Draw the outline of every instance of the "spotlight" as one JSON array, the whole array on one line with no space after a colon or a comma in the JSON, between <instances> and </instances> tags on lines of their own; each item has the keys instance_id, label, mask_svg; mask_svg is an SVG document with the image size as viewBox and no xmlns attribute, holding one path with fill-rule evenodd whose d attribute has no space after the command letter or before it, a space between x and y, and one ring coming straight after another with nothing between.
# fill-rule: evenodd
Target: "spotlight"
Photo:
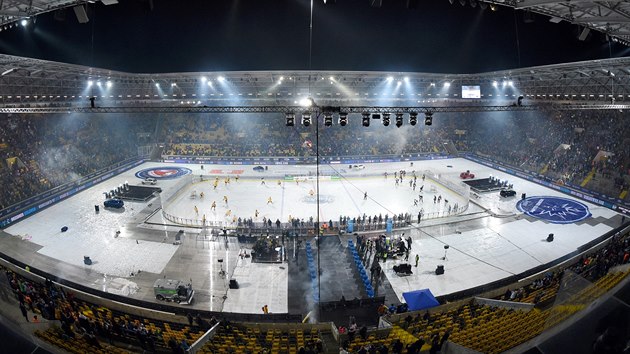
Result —
<instances>
[{"instance_id":1,"label":"spotlight","mask_svg":"<svg viewBox=\"0 0 630 354\"><path fill-rule=\"evenodd\" d=\"M286 119L286 126L289 127L293 127L295 124L295 114L293 113L286 113L285 117Z\"/></svg>"},{"instance_id":2,"label":"spotlight","mask_svg":"<svg viewBox=\"0 0 630 354\"><path fill-rule=\"evenodd\" d=\"M112 82L108 80L106 83L107 88L110 88L112 86Z\"/></svg>"},{"instance_id":3,"label":"spotlight","mask_svg":"<svg viewBox=\"0 0 630 354\"><path fill-rule=\"evenodd\" d=\"M92 86L94 82L91 80L89 80L88 83L88 87Z\"/></svg>"},{"instance_id":4,"label":"spotlight","mask_svg":"<svg viewBox=\"0 0 630 354\"><path fill-rule=\"evenodd\" d=\"M390 124L390 114L388 113L384 113L382 117L382 122L384 126L389 126Z\"/></svg>"},{"instance_id":5,"label":"spotlight","mask_svg":"<svg viewBox=\"0 0 630 354\"><path fill-rule=\"evenodd\" d=\"M311 112L305 112L303 113L302 114L302 124L306 127L310 126L311 122Z\"/></svg>"},{"instance_id":6,"label":"spotlight","mask_svg":"<svg viewBox=\"0 0 630 354\"><path fill-rule=\"evenodd\" d=\"M370 114L366 112L364 113L362 113L362 125L365 127L369 127L370 123Z\"/></svg>"},{"instance_id":7,"label":"spotlight","mask_svg":"<svg viewBox=\"0 0 630 354\"><path fill-rule=\"evenodd\" d=\"M397 128L400 128L403 124L403 113L396 113L396 119L395 117L396 122L395 124Z\"/></svg>"},{"instance_id":8,"label":"spotlight","mask_svg":"<svg viewBox=\"0 0 630 354\"><path fill-rule=\"evenodd\" d=\"M313 105L313 99L309 97L303 99L299 102L301 106L305 107L309 107Z\"/></svg>"},{"instance_id":9,"label":"spotlight","mask_svg":"<svg viewBox=\"0 0 630 354\"><path fill-rule=\"evenodd\" d=\"M339 113L339 125L342 126L346 126L348 122L348 113Z\"/></svg>"},{"instance_id":10,"label":"spotlight","mask_svg":"<svg viewBox=\"0 0 630 354\"><path fill-rule=\"evenodd\" d=\"M28 19L22 19L20 22L20 24L24 27L26 27L27 26L29 22L28 23Z\"/></svg>"},{"instance_id":11,"label":"spotlight","mask_svg":"<svg viewBox=\"0 0 630 354\"><path fill-rule=\"evenodd\" d=\"M431 112L426 112L425 115L425 125L427 126L431 126L432 124L432 118L433 113Z\"/></svg>"},{"instance_id":12,"label":"spotlight","mask_svg":"<svg viewBox=\"0 0 630 354\"><path fill-rule=\"evenodd\" d=\"M492 84L492 86L496 88L497 86L498 88L498 82L497 81L493 81Z\"/></svg>"},{"instance_id":13,"label":"spotlight","mask_svg":"<svg viewBox=\"0 0 630 354\"><path fill-rule=\"evenodd\" d=\"M446 88L449 88L451 84L450 82L444 82L443 86Z\"/></svg>"},{"instance_id":14,"label":"spotlight","mask_svg":"<svg viewBox=\"0 0 630 354\"><path fill-rule=\"evenodd\" d=\"M328 127L331 126L332 126L333 120L332 113L330 112L324 112L324 125Z\"/></svg>"},{"instance_id":15,"label":"spotlight","mask_svg":"<svg viewBox=\"0 0 630 354\"><path fill-rule=\"evenodd\" d=\"M417 123L417 117L418 113L416 112L411 112L409 115L409 124L413 126L415 126Z\"/></svg>"}]
</instances>

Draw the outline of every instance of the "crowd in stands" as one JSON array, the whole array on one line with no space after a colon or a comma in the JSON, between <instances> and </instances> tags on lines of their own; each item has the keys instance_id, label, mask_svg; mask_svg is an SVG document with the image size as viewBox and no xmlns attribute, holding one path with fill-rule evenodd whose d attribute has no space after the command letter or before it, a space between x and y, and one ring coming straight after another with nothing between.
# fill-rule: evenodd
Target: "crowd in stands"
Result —
<instances>
[{"instance_id":1,"label":"crowd in stands","mask_svg":"<svg viewBox=\"0 0 630 354\"><path fill-rule=\"evenodd\" d=\"M0 210L28 198L53 188L76 180L91 173L138 155L138 147L150 143L146 133L152 133L156 125L152 118L88 115L29 115L27 116L11 116L0 120L0 181L3 187L0 191Z\"/></svg>"},{"instance_id":2,"label":"crowd in stands","mask_svg":"<svg viewBox=\"0 0 630 354\"><path fill-rule=\"evenodd\" d=\"M135 116L126 117L81 115L54 116L11 116L0 121L0 181L6 187L0 193L0 209L138 154L137 147L156 141L165 143L164 155L265 157L312 157L319 151L320 156L349 156L394 155L453 152L446 147L452 142L455 149L476 153L547 176L558 183L585 184L586 188L617 198L624 191L623 197L630 201L630 145L626 139L630 134L630 125L624 123L627 112L586 110L557 112L519 112L445 113L435 116L433 125L429 127L422 124L384 127L379 121L373 121L369 127L360 127L358 116L350 116L349 126L321 127L318 138L313 125L305 127L297 122L294 127L286 127L284 116L280 114L238 115L185 115L162 118ZM159 133L156 139L150 137L156 129Z\"/></svg>"}]
</instances>

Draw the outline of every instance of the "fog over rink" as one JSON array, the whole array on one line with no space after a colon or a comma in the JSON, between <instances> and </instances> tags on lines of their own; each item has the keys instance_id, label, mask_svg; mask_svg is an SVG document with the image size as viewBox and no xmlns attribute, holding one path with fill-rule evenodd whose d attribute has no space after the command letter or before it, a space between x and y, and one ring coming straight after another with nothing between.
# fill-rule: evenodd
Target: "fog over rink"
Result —
<instances>
[{"instance_id":1,"label":"fog over rink","mask_svg":"<svg viewBox=\"0 0 630 354\"><path fill-rule=\"evenodd\" d=\"M37 253L83 269L83 255L89 255L95 262L89 271L125 278L138 269L153 274L172 274L174 266L181 274L194 273L185 262L174 262L183 247L164 241L166 230L171 232L181 227L146 225L142 213L160 208L160 198L145 203L125 202L125 211L103 210L96 215L93 205L102 205L104 198L102 192L110 190L127 181L131 184L140 184L135 172L147 168L180 166L191 169L194 175L208 175L214 170L221 177L216 193L212 189L212 180L191 186L199 192L204 191L204 203L190 198L189 189L184 190L168 208L185 216L195 217L194 206L198 205L200 217L206 212L208 219L226 220L222 196L227 195L233 215L252 218L256 208L260 211L259 218L266 217L286 222L289 215L306 219L316 214L316 207L308 192L314 188L314 182L284 182L282 187L277 185L278 177L286 174L305 175L314 171L314 166L269 166L268 171L261 173L254 171L252 166L233 166L174 164L149 162L99 184L10 227L4 231L41 246ZM419 226L403 231L413 238L412 263L416 253L420 254L420 263L411 277L397 277L390 268L401 261L388 261L383 270L400 300L404 291L428 288L437 296L480 285L512 275L558 258L612 229L605 221L617 215L614 211L585 202L593 217L577 224L558 225L522 216L515 207L518 198L503 199L494 191L472 199L468 209L463 215L423 221ZM320 180L320 194L335 198L320 205L321 221L338 220L339 214L352 216L411 212L413 222L417 213L413 206L414 193L408 184L408 178L398 187L394 186L393 171L417 169L419 188L421 171L430 170L455 180L459 179L459 173L468 169L480 179L492 175L513 183L518 195L525 192L529 196L568 196L461 158L455 159L416 161L411 168L409 162L366 164L364 170L348 171L347 166L333 165L335 170L345 170L344 179L337 181ZM258 312L259 306L246 306L245 302L254 294L257 299L275 299L277 305L273 312L281 312L287 301L278 298L286 295L286 276L281 272L271 278L278 283L271 287L260 283L269 278L249 276L249 288L229 291L241 291L238 301L230 294L225 304L232 311ZM216 257L230 257L229 275L238 274L238 267L247 265L249 274L258 268L257 264L239 264L234 258L238 253L238 245L231 246L229 253L217 245ZM199 279L192 277L197 289L216 295L227 290L222 281ZM426 214L442 207L428 198L425 191L424 209ZM166 192L178 183L178 179L158 181L158 186ZM226 175L234 176L233 171L241 171L238 183L232 178L227 188L223 182ZM445 264L446 274L437 277L433 272L437 264ZM138 225L151 236L137 241ZM437 184L437 193L447 198L450 192ZM556 234L554 243L543 242L548 232ZM208 212L213 199L217 201L216 216ZM450 245L447 260L442 260L444 243ZM158 211L150 219L166 223ZM209 306L214 310L221 310L222 304ZM69 226L68 232L60 233L61 226ZM368 191L368 200L363 201L363 191ZM265 204L271 195L274 205ZM185 229L192 235L200 230ZM214 273L216 263L208 266ZM386 170L390 175L387 179L382 175ZM265 175L265 185L261 185L261 177ZM100 288L102 284L85 284ZM376 176L362 176L372 172ZM113 237L120 230L119 238Z\"/></svg>"}]
</instances>

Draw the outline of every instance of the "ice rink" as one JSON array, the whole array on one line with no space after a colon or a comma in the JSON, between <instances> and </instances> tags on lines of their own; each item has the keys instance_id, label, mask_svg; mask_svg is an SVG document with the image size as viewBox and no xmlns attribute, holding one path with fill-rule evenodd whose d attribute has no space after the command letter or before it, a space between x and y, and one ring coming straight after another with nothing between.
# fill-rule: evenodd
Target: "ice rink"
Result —
<instances>
[{"instance_id":1,"label":"ice rink","mask_svg":"<svg viewBox=\"0 0 630 354\"><path fill-rule=\"evenodd\" d=\"M6 229L6 233L16 237L2 237L5 252L35 266L52 268L50 272L96 288L147 300L152 299L151 284L156 278L169 277L192 280L200 299L195 305L205 309L258 313L262 302L269 303L271 312L287 312L287 297L291 295L287 285L287 270L280 265L257 264L238 257L242 247L237 242L198 236L206 231L180 227L162 218L161 209L180 217L201 220L230 222L239 217L288 221L289 217L307 220L317 214L315 197L310 194L316 191L314 166L271 166L264 172L256 172L250 166L188 165L148 162L69 198ZM418 254L420 261L412 276L395 276L391 266L402 261L388 261L383 271L400 300L404 291L428 288L437 296L484 284L519 273L563 256L619 225L617 214L611 210L585 202L593 216L583 221L565 224L554 224L525 215L516 209L517 198L502 199L496 192L474 196L465 212L447 214L447 203L433 203L433 195L440 195L451 204L465 205L465 200L428 177L424 183L424 198L416 207L413 200L419 198L422 174L426 171L457 181L461 171L470 170L480 179L492 175L513 184L518 196L523 192L530 196L568 196L462 158L413 162L366 164L363 169L337 165L321 167L324 178L319 182L320 202L320 219L337 221L340 215L350 216L410 213L414 222L419 211L441 217L425 219L402 232L414 239L410 261ZM94 205L102 205L104 193L124 183L141 184L136 172L152 168L172 169L176 167L189 168L194 176L205 175L207 180L180 188L180 178L159 180L157 186L175 197L167 203L160 196L145 203L126 202L123 210L94 210ZM237 277L246 285L237 290L226 289L228 277ZM219 278L217 259L225 259L227 278ZM405 169L408 175L397 187L392 174ZM179 229L186 230L181 244L174 244L175 235ZM445 266L445 275L436 276L434 270L439 263ZM409 184L413 169L417 176L416 191ZM287 175L305 177L299 182L283 179ZM90 267L82 263L86 254L95 262ZM551 243L544 241L548 233L554 233L556 239ZM343 178L337 180L329 177L338 171ZM449 245L445 261L443 245ZM60 232L62 226L68 226L68 232ZM219 181L214 189L215 175Z\"/></svg>"}]
</instances>

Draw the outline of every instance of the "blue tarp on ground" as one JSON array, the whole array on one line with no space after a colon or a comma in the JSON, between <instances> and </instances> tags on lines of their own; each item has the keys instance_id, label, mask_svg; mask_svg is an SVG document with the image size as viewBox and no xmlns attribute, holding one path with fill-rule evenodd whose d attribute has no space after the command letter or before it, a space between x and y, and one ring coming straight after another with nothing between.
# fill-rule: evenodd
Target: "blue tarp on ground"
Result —
<instances>
[{"instance_id":1,"label":"blue tarp on ground","mask_svg":"<svg viewBox=\"0 0 630 354\"><path fill-rule=\"evenodd\" d=\"M435 298L429 289L422 289L419 290L408 292L403 293L403 297L407 304L410 311L414 311L421 310L437 306L440 304Z\"/></svg>"}]
</instances>

